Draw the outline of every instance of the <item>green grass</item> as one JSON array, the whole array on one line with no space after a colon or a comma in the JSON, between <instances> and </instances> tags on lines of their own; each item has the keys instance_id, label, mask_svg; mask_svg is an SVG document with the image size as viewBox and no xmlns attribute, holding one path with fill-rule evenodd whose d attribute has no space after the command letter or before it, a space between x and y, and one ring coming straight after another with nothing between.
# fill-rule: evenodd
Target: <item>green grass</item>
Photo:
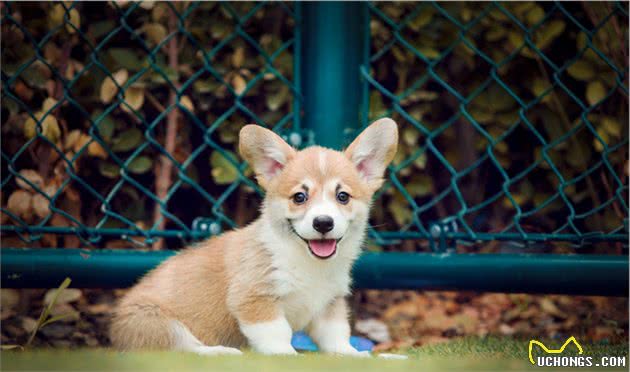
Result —
<instances>
[{"instance_id":1,"label":"green grass","mask_svg":"<svg viewBox=\"0 0 630 372\"><path fill-rule=\"evenodd\" d=\"M471 359L481 358L486 359L493 357L504 359L528 359L528 350L529 340L503 337L485 337L483 338L473 337L454 340L446 343L433 344L414 349L408 350L409 355L421 358L424 357L449 357L455 355L459 355ZM619 356L628 356L628 344L615 344L601 343L593 344L581 343L585 355L597 358L610 355ZM540 339L550 349L559 349L565 340L556 340ZM569 345L562 355L574 356L578 355L577 350L573 345ZM534 355L542 355L536 347L534 349Z\"/></svg>"},{"instance_id":2,"label":"green grass","mask_svg":"<svg viewBox=\"0 0 630 372\"><path fill-rule=\"evenodd\" d=\"M469 338L449 342L401 351L409 356L409 360L387 360L375 358L357 358L339 357L316 354L306 354L296 357L269 357L247 352L244 356L222 357L205 357L186 353L164 352L150 352L120 353L103 349L59 350L6 351L1 354L1 367L2 371L17 370L83 370L150 371L159 370L182 371L188 370L221 371L300 371L331 370L368 372L375 371L411 371L474 370L494 371L515 370L546 370L530 365L527 354L528 340L518 340L503 338ZM603 355L628 356L628 345L583 344L584 354L598 359ZM558 347L559 343L549 342L548 347ZM592 368L602 372L606 368ZM563 371L572 370L568 368L559 368ZM585 367L577 370L586 371Z\"/></svg>"}]
</instances>

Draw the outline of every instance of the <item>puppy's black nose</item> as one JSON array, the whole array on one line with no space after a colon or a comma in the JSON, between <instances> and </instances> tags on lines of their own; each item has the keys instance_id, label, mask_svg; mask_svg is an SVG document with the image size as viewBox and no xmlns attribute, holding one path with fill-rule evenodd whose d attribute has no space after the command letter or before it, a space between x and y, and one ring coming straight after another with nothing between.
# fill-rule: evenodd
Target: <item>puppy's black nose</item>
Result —
<instances>
[{"instance_id":1,"label":"puppy's black nose","mask_svg":"<svg viewBox=\"0 0 630 372\"><path fill-rule=\"evenodd\" d=\"M324 234L330 231L334 228L334 220L329 216L325 215L321 215L314 218L313 223L313 228L317 231L323 234Z\"/></svg>"}]
</instances>

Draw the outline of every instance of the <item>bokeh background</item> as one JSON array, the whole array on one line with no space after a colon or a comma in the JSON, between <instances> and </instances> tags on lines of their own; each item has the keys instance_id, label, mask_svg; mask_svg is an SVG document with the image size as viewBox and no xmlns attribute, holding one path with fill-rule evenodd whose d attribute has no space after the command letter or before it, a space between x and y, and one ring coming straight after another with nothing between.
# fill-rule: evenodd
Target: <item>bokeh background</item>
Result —
<instances>
[{"instance_id":1,"label":"bokeh background","mask_svg":"<svg viewBox=\"0 0 630 372\"><path fill-rule=\"evenodd\" d=\"M2 144L1 217L3 247L67 248L180 249L198 238L248 223L256 217L261 195L249 170L236 153L237 133L243 125L254 122L274 129L299 148L317 141L301 123L298 57L300 14L295 3L140 2L32 3L2 2ZM360 126L387 114L400 124L401 142L389 181L375 201L369 250L428 251L437 249L429 233L432 222L454 223L461 233L573 234L580 237L628 234L628 4L608 2L576 3L370 3L370 24L365 28L370 47L361 70L366 94L359 118L342 135L351 137ZM355 330L381 343L381 349L438 342L455 337L486 334L567 338L570 334L590 340L628 341L628 298L486 294L462 292L358 291L352 299L356 319ZM73 314L40 330L32 343L40 346L108 345L106 326L112 304L123 291L68 289L54 307L54 314ZM451 241L448 248L460 252L523 252L628 254L627 241L532 242L463 240ZM25 343L52 291L2 289L2 344ZM415 232L426 239L396 240L390 232Z\"/></svg>"}]
</instances>

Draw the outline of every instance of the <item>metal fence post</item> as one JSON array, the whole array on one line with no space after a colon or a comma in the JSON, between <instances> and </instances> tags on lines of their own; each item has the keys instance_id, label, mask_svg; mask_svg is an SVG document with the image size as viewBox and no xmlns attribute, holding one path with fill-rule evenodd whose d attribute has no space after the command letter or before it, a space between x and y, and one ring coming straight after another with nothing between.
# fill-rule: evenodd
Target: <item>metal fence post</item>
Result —
<instances>
[{"instance_id":1,"label":"metal fence post","mask_svg":"<svg viewBox=\"0 0 630 372\"><path fill-rule=\"evenodd\" d=\"M304 116L303 121L306 127L314 133L315 142L320 145L338 149L347 144L346 137L349 133L345 129L358 127L362 92L359 68L364 56L364 28L368 21L368 10L366 2L334 2L305 2L300 4L302 16L301 54L302 92L304 99Z\"/></svg>"}]
</instances>

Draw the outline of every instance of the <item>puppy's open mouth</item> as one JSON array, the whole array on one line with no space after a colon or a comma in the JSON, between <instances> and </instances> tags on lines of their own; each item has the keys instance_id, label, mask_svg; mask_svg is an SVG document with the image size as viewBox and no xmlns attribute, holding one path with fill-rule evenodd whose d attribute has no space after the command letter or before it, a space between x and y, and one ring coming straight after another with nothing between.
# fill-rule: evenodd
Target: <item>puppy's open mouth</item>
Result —
<instances>
[{"instance_id":1,"label":"puppy's open mouth","mask_svg":"<svg viewBox=\"0 0 630 372\"><path fill-rule=\"evenodd\" d=\"M287 220L290 229L295 235L306 243L311 253L316 257L322 259L327 259L333 256L336 252L338 240L332 239L315 239L309 240L305 239L299 234L298 234L290 220Z\"/></svg>"},{"instance_id":2,"label":"puppy's open mouth","mask_svg":"<svg viewBox=\"0 0 630 372\"><path fill-rule=\"evenodd\" d=\"M321 240L308 240L307 242L310 250L312 254L321 259L326 259L332 256L336 251L337 241L333 239L323 239Z\"/></svg>"}]
</instances>

